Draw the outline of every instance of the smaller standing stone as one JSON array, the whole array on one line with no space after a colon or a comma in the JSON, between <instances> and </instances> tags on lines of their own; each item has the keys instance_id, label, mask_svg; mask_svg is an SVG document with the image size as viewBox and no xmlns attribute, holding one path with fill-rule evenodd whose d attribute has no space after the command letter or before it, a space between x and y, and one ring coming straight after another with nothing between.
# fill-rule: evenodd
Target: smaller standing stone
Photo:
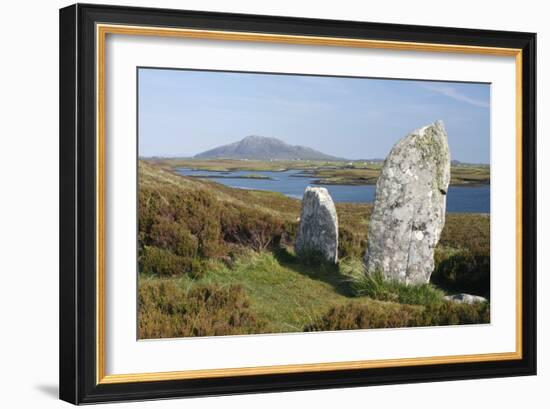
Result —
<instances>
[{"instance_id":1,"label":"smaller standing stone","mask_svg":"<svg viewBox=\"0 0 550 409\"><path fill-rule=\"evenodd\" d=\"M295 251L298 256L319 255L327 262L336 264L338 261L338 220L335 206L331 197L326 188L318 187L307 187L304 193L301 209L300 223L295 246Z\"/></svg>"}]
</instances>

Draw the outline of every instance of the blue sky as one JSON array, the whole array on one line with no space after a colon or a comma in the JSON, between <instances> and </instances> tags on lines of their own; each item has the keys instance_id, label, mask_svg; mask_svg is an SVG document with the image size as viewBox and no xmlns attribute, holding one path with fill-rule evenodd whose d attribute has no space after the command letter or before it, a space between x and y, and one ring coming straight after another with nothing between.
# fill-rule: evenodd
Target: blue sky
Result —
<instances>
[{"instance_id":1,"label":"blue sky","mask_svg":"<svg viewBox=\"0 0 550 409\"><path fill-rule=\"evenodd\" d=\"M217 146L239 140L249 135L257 135L275 137L294 145L304 145L335 156L351 159L384 158L399 139L411 131L439 119L444 121L448 135L452 158L466 162L489 163L490 153L490 86L485 84L288 75L238 73L140 68L139 73L139 156L190 156Z\"/></svg>"}]
</instances>

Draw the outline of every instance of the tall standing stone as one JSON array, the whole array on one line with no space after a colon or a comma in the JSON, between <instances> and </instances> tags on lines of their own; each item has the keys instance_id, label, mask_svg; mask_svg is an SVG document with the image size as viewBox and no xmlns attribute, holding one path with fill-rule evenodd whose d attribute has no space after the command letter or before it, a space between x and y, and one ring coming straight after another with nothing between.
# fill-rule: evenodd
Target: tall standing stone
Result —
<instances>
[{"instance_id":1,"label":"tall standing stone","mask_svg":"<svg viewBox=\"0 0 550 409\"><path fill-rule=\"evenodd\" d=\"M437 122L414 131L399 141L392 149L385 162L377 182L375 203L369 226L368 243L365 259L367 275L378 271L387 279L393 279L406 284L428 283L434 268L434 250L439 240L445 221L446 196L450 179L450 155L446 132L442 121Z\"/></svg>"},{"instance_id":2,"label":"tall standing stone","mask_svg":"<svg viewBox=\"0 0 550 409\"><path fill-rule=\"evenodd\" d=\"M338 220L335 206L331 197L326 188L318 187L307 187L304 193L301 209L300 223L295 246L295 251L298 256L303 256L316 255L320 256L326 261L330 263L337 263L338 259Z\"/></svg>"}]
</instances>

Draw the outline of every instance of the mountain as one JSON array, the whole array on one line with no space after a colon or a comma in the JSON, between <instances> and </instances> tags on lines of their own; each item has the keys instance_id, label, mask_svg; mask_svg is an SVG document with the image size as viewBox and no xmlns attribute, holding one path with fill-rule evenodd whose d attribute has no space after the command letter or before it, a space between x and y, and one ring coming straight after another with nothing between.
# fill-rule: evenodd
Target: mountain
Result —
<instances>
[{"instance_id":1,"label":"mountain","mask_svg":"<svg viewBox=\"0 0 550 409\"><path fill-rule=\"evenodd\" d=\"M193 157L197 158L212 159L216 158L233 159L270 160L323 160L340 161L344 159L328 155L308 147L290 145L276 138L251 135L237 142L220 146L198 154Z\"/></svg>"}]
</instances>

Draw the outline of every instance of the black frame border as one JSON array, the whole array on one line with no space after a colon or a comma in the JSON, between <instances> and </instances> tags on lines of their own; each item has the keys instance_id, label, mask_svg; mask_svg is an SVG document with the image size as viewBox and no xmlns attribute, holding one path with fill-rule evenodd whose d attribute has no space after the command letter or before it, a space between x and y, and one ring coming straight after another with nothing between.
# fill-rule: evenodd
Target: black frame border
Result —
<instances>
[{"instance_id":1,"label":"black frame border","mask_svg":"<svg viewBox=\"0 0 550 409\"><path fill-rule=\"evenodd\" d=\"M60 398L73 404L182 397L285 391L513 376L536 375L536 34L530 33L389 24L193 11L77 4L60 10L60 252L60 390ZM522 209L522 323L522 359L501 361L380 368L183 380L108 384L96 384L96 195L95 24L104 23L298 35L496 47L522 49L522 92L522 181L523 186Z\"/></svg>"}]
</instances>

